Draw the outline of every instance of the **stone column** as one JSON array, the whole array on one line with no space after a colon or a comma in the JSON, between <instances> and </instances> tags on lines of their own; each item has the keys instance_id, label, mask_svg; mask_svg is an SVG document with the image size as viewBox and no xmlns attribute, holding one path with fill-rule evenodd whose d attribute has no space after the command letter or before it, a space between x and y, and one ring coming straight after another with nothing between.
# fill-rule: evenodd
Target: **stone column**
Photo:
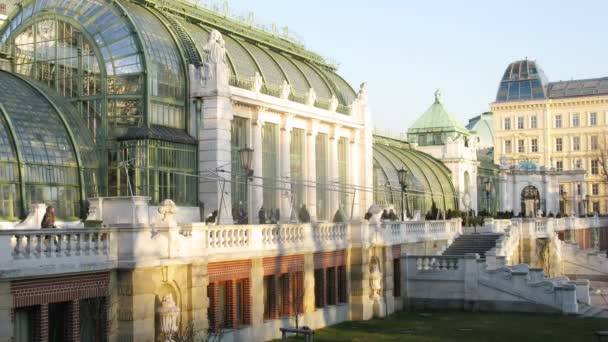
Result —
<instances>
[{"instance_id":1,"label":"stone column","mask_svg":"<svg viewBox=\"0 0 608 342\"><path fill-rule=\"evenodd\" d=\"M329 198L329 220L332 221L336 211L340 208L339 204L340 194L339 190L340 188L339 183L338 160L338 144L337 127L333 126L331 130L329 138L329 158L328 162L329 166L329 183L331 188L336 189L331 192Z\"/></svg>"},{"instance_id":2,"label":"stone column","mask_svg":"<svg viewBox=\"0 0 608 342\"><path fill-rule=\"evenodd\" d=\"M200 74L200 82L191 84L191 97L199 98L203 100L198 129L199 165L199 201L204 204L206 212L220 211L219 221L224 224L232 224L231 187L229 181L231 177L231 123L233 116L229 78L230 72L226 59L222 36L219 32L214 30L210 35L209 41L205 47L209 49L206 53L204 64L199 70ZM219 177L227 180L228 182L202 177Z\"/></svg>"},{"instance_id":3,"label":"stone column","mask_svg":"<svg viewBox=\"0 0 608 342\"><path fill-rule=\"evenodd\" d=\"M207 271L207 262L196 262L191 265L191 280L192 286L190 295L192 312L191 314L192 320L192 325L193 333L197 336L205 334L209 327L208 323L207 310L209 306L207 291L207 287L209 283Z\"/></svg>"},{"instance_id":4,"label":"stone column","mask_svg":"<svg viewBox=\"0 0 608 342\"><path fill-rule=\"evenodd\" d=\"M8 342L12 341L13 337L13 320L7 318L11 317L11 313L13 306L13 296L10 290L10 282L6 281L4 282L0 282L0 317L5 318L0 320L0 341L4 342Z\"/></svg>"},{"instance_id":5,"label":"stone column","mask_svg":"<svg viewBox=\"0 0 608 342\"><path fill-rule=\"evenodd\" d=\"M264 294L264 277L263 258L251 259L250 283L251 289L250 293L251 299L251 307L250 311L251 319L251 326L260 325L264 323L264 305L265 307L263 292Z\"/></svg>"},{"instance_id":6,"label":"stone column","mask_svg":"<svg viewBox=\"0 0 608 342\"><path fill-rule=\"evenodd\" d=\"M309 213L312 221L316 221L316 215L317 211L316 204L316 154L316 122L311 122L306 133L306 143L305 154L306 152L305 163L306 167L305 170L306 174L305 178L307 181L306 194L306 201Z\"/></svg>"},{"instance_id":7,"label":"stone column","mask_svg":"<svg viewBox=\"0 0 608 342\"><path fill-rule=\"evenodd\" d=\"M479 277L478 270L477 260L479 256L477 254L467 253L464 259L464 306L464 310L472 311L476 311L478 304L478 293L479 289L478 278Z\"/></svg>"},{"instance_id":8,"label":"stone column","mask_svg":"<svg viewBox=\"0 0 608 342\"><path fill-rule=\"evenodd\" d=\"M370 297L370 286L369 282L370 266L370 252L369 248L353 248L349 250L350 256L350 277L351 281L349 297L350 319L355 320L370 320L373 316L373 303Z\"/></svg>"},{"instance_id":9,"label":"stone column","mask_svg":"<svg viewBox=\"0 0 608 342\"><path fill-rule=\"evenodd\" d=\"M392 245L387 245L382 248L384 251L383 255L384 257L382 261L383 263L383 270L382 270L384 277L383 295L385 299L386 307L386 312L381 314L381 316L385 315L389 315L395 312L394 287L393 256Z\"/></svg>"},{"instance_id":10,"label":"stone column","mask_svg":"<svg viewBox=\"0 0 608 342\"><path fill-rule=\"evenodd\" d=\"M316 310L315 305L315 280L314 273L315 269L314 260L314 253L308 253L304 255L304 277L303 300L303 309L304 313L311 313Z\"/></svg>"},{"instance_id":11,"label":"stone column","mask_svg":"<svg viewBox=\"0 0 608 342\"><path fill-rule=\"evenodd\" d=\"M153 279L154 268L145 269L126 270L119 270L117 283L118 291L117 322L116 336L117 340L148 341L153 341L155 337L155 305L156 297L154 292L155 286Z\"/></svg>"},{"instance_id":12,"label":"stone column","mask_svg":"<svg viewBox=\"0 0 608 342\"><path fill-rule=\"evenodd\" d=\"M232 107L230 97L220 96L204 97L201 116L201 123L199 131L199 176L201 176L199 184L199 200L204 203L206 212L220 210L220 222L224 224L232 224L231 195L231 187L229 182L231 173L231 133ZM225 183L215 179L210 179L218 176L229 181Z\"/></svg>"},{"instance_id":13,"label":"stone column","mask_svg":"<svg viewBox=\"0 0 608 342\"><path fill-rule=\"evenodd\" d=\"M356 186L360 186L360 177L361 161L359 149L360 137L360 132L356 131L350 143L350 156L347 167L348 177L348 182ZM362 212L360 208L361 198L363 194L361 190L357 190L350 197L351 203L347 203L348 207L347 212L351 214L347 219L351 217L355 220L361 218Z\"/></svg>"},{"instance_id":14,"label":"stone column","mask_svg":"<svg viewBox=\"0 0 608 342\"><path fill-rule=\"evenodd\" d=\"M262 129L264 122L260 119L263 108L258 108L252 119L252 128L251 132L253 153L253 164L254 176L253 180L250 184L250 198L249 217L250 223L259 223L258 212L263 205L263 158Z\"/></svg>"},{"instance_id":15,"label":"stone column","mask_svg":"<svg viewBox=\"0 0 608 342\"><path fill-rule=\"evenodd\" d=\"M280 155L279 159L280 163L279 177L280 181L278 184L279 190L277 190L281 214L281 222L289 222L292 208L291 201L292 194L291 191L291 182L292 178L291 171L291 160L290 156L291 136L291 125L292 115L284 115L282 119L279 146L280 144L279 151Z\"/></svg>"}]
</instances>

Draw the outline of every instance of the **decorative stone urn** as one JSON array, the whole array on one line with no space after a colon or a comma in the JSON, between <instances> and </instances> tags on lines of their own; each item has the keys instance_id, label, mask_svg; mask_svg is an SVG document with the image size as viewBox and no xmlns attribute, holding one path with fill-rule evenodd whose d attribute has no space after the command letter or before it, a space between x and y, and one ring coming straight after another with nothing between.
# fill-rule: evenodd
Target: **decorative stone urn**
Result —
<instances>
[{"instance_id":1,"label":"decorative stone urn","mask_svg":"<svg viewBox=\"0 0 608 342\"><path fill-rule=\"evenodd\" d=\"M161 305L158 311L159 320L160 324L160 330L164 338L164 342L174 342L172 337L178 330L178 318L180 313L180 309L177 306L171 294L167 294L163 296Z\"/></svg>"}]
</instances>

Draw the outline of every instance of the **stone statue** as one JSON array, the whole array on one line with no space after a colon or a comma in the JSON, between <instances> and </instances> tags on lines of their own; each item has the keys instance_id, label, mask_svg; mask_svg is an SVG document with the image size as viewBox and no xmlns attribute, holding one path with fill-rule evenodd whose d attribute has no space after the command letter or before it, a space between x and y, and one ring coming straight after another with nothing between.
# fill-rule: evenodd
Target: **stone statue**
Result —
<instances>
[{"instance_id":1,"label":"stone statue","mask_svg":"<svg viewBox=\"0 0 608 342\"><path fill-rule=\"evenodd\" d=\"M177 224L175 220L175 214L177 213L178 209L175 203L170 199L166 199L161 202L161 206L158 208L158 212L160 215L160 225L165 226L176 226Z\"/></svg>"},{"instance_id":2,"label":"stone statue","mask_svg":"<svg viewBox=\"0 0 608 342\"><path fill-rule=\"evenodd\" d=\"M437 103L441 103L442 101L442 93L440 89L437 89L434 94L435 98L435 102Z\"/></svg>"},{"instance_id":3,"label":"stone statue","mask_svg":"<svg viewBox=\"0 0 608 342\"><path fill-rule=\"evenodd\" d=\"M370 214L369 223L372 224L377 225L381 224L381 217L383 210L378 205L374 204L368 209L368 213Z\"/></svg>"},{"instance_id":4,"label":"stone statue","mask_svg":"<svg viewBox=\"0 0 608 342\"><path fill-rule=\"evenodd\" d=\"M373 256L370 268L370 289L371 291L370 296L372 299L376 299L380 298L382 289L382 274L380 270L378 258Z\"/></svg>"},{"instance_id":5,"label":"stone statue","mask_svg":"<svg viewBox=\"0 0 608 342\"><path fill-rule=\"evenodd\" d=\"M175 302L171 294L165 294L162 299L161 305L158 311L159 320L160 324L160 330L164 337L164 342L174 342L173 336L178 330L178 319L180 311Z\"/></svg>"},{"instance_id":6,"label":"stone statue","mask_svg":"<svg viewBox=\"0 0 608 342\"><path fill-rule=\"evenodd\" d=\"M361 82L360 88L358 93L357 98L361 104L365 104L364 105L368 103L368 89L367 82L363 82L362 84Z\"/></svg>"},{"instance_id":7,"label":"stone statue","mask_svg":"<svg viewBox=\"0 0 608 342\"><path fill-rule=\"evenodd\" d=\"M204 72L203 79L204 85L208 85L212 80L224 81L228 75L226 71L226 53L225 42L220 32L216 30L212 30L210 34L207 42L203 47L203 51L205 55L203 69L204 67Z\"/></svg>"},{"instance_id":8,"label":"stone statue","mask_svg":"<svg viewBox=\"0 0 608 342\"><path fill-rule=\"evenodd\" d=\"M538 218L542 218L543 216L543 211L539 209L538 211L537 209L536 216Z\"/></svg>"}]
</instances>

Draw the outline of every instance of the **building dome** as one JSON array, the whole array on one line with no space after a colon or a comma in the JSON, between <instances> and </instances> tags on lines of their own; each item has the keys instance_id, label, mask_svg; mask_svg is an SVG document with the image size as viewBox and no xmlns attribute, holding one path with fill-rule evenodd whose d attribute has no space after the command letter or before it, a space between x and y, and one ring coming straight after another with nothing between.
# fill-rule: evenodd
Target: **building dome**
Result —
<instances>
[{"instance_id":1,"label":"building dome","mask_svg":"<svg viewBox=\"0 0 608 342\"><path fill-rule=\"evenodd\" d=\"M68 218L83 216L85 198L97 195L97 156L93 148L94 144L87 128L71 106L38 86L8 72L0 70L0 219L16 219L25 215L32 204L43 203L55 206L59 217Z\"/></svg>"},{"instance_id":2,"label":"building dome","mask_svg":"<svg viewBox=\"0 0 608 342\"><path fill-rule=\"evenodd\" d=\"M513 62L507 68L501 80L496 98L496 102L503 102L542 99L546 98L547 88L548 82L544 72L540 66L536 61L526 59Z\"/></svg>"}]
</instances>

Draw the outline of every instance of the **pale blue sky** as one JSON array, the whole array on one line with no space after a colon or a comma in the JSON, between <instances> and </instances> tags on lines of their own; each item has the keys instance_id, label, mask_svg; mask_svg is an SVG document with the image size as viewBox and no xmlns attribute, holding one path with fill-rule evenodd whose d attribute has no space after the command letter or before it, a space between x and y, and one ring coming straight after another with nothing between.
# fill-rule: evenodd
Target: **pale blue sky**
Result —
<instances>
[{"instance_id":1,"label":"pale blue sky","mask_svg":"<svg viewBox=\"0 0 608 342\"><path fill-rule=\"evenodd\" d=\"M339 73L357 89L361 81L368 81L374 124L378 128L395 132L405 131L432 103L434 89L441 88L447 108L465 123L469 118L489 109L488 105L495 97L499 80L508 64L515 59L533 58L538 61L551 81L608 76L608 0L537 0L484 1L462 0L458 1L438 0L401 1L325 0L230 0L230 7L244 12L253 11L256 17L267 23L276 22L278 26L288 26L304 38L307 48L340 62Z\"/></svg>"}]
</instances>

